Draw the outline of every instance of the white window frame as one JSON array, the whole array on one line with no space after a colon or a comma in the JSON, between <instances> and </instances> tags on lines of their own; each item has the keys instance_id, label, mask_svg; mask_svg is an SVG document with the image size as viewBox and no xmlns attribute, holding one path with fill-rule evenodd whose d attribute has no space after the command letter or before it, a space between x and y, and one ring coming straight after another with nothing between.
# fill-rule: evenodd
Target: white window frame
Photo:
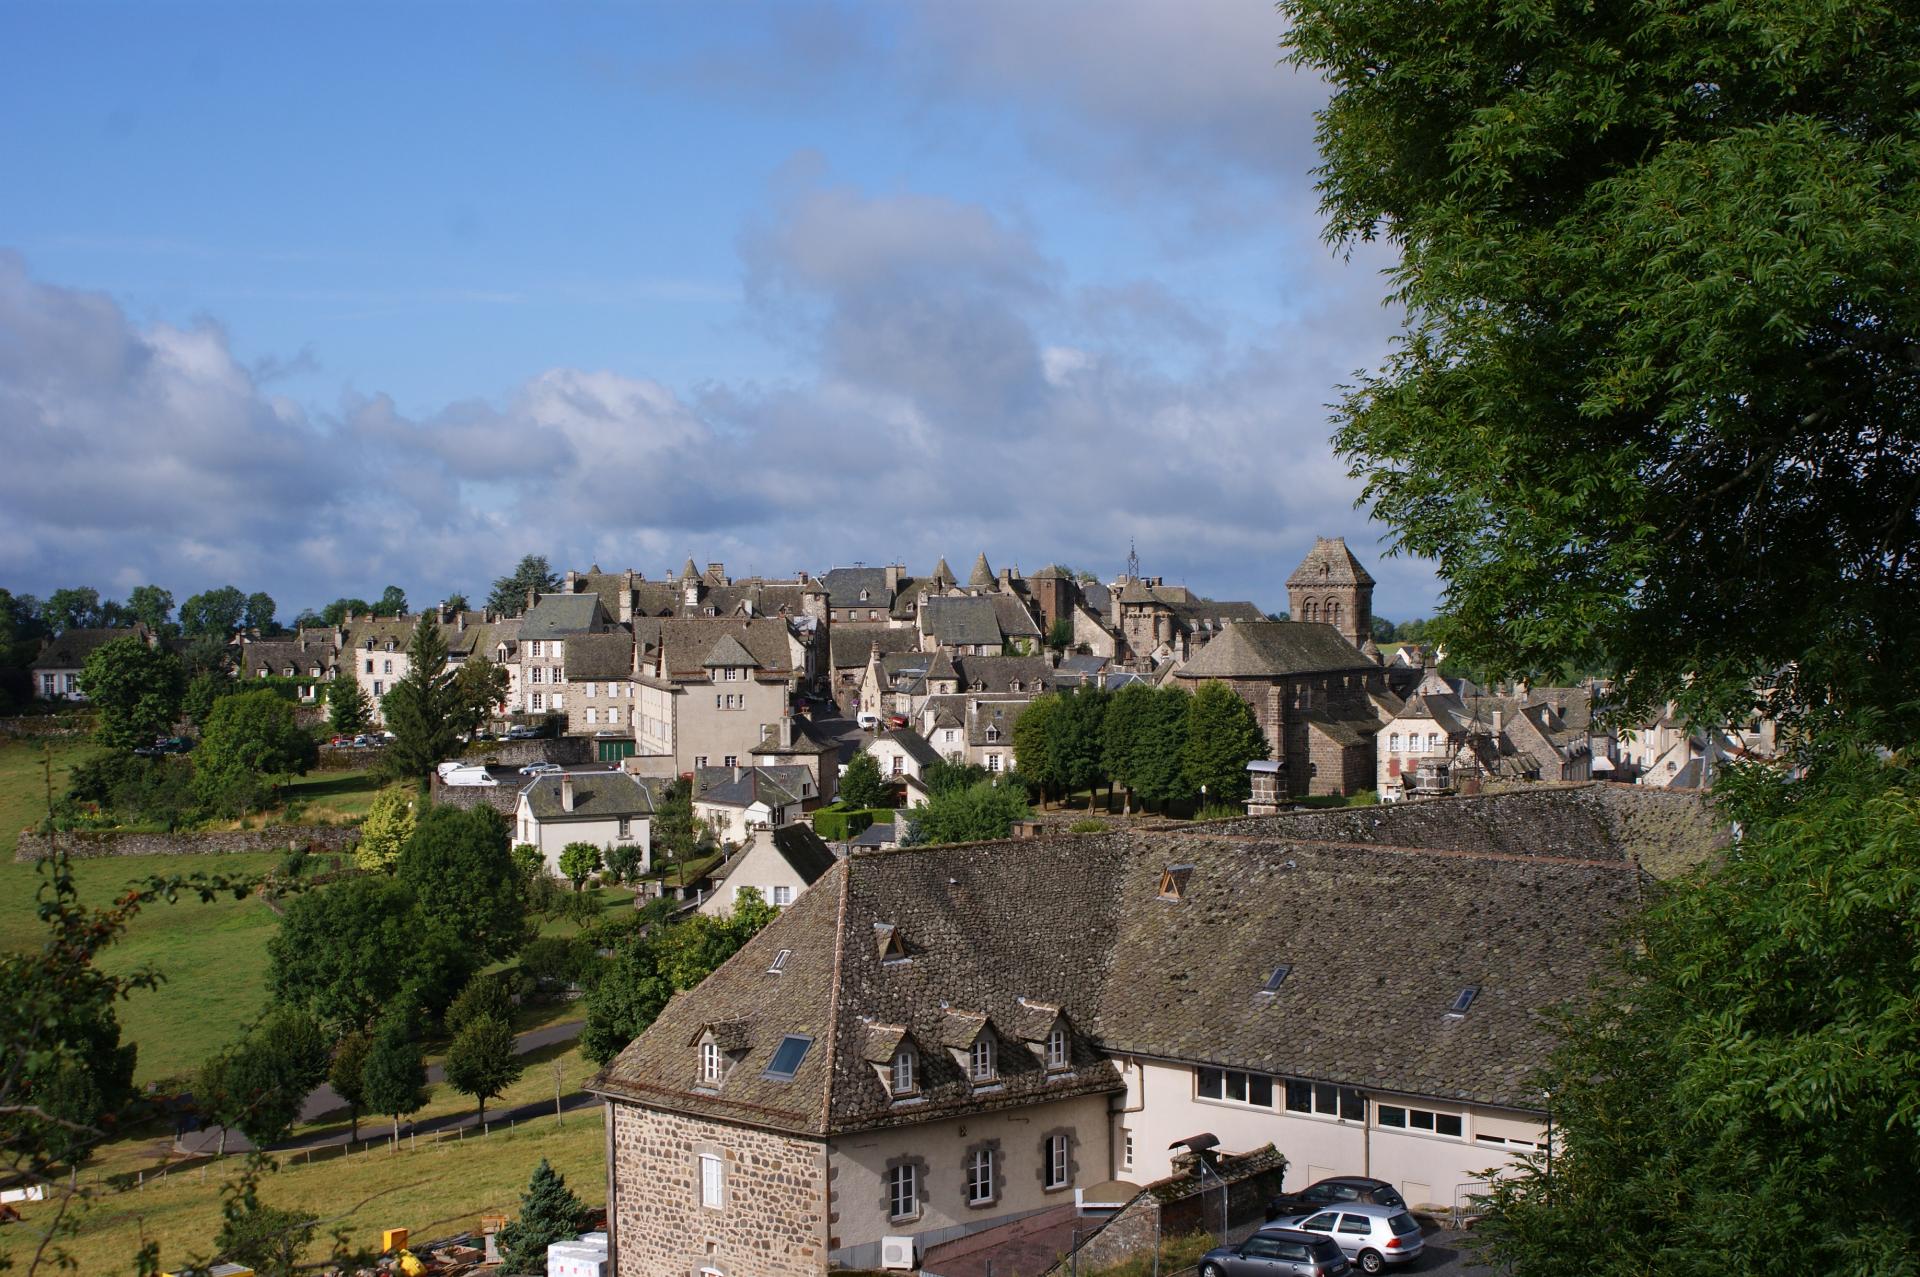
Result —
<instances>
[{"instance_id":1,"label":"white window frame","mask_svg":"<svg viewBox=\"0 0 1920 1277\"><path fill-rule=\"evenodd\" d=\"M886 1175L889 1198L889 1219L894 1220L909 1220L917 1218L920 1213L918 1167L913 1163L906 1163L888 1169Z\"/></svg>"},{"instance_id":2,"label":"white window frame","mask_svg":"<svg viewBox=\"0 0 1920 1277\"><path fill-rule=\"evenodd\" d=\"M1465 1114L1447 1113L1401 1104L1375 1103L1375 1125L1381 1129L1407 1132L1436 1138L1462 1140L1466 1138ZM1440 1129L1443 1122L1457 1128L1450 1131ZM1398 1115L1397 1120L1388 1118L1390 1113Z\"/></svg>"},{"instance_id":3,"label":"white window frame","mask_svg":"<svg viewBox=\"0 0 1920 1277\"><path fill-rule=\"evenodd\" d=\"M722 1210L725 1202L724 1161L716 1154L699 1154L700 1176L700 1204L704 1209Z\"/></svg>"},{"instance_id":4,"label":"white window frame","mask_svg":"<svg viewBox=\"0 0 1920 1277\"><path fill-rule=\"evenodd\" d=\"M992 1082L997 1077L994 1043L990 1034L982 1033L969 1047L968 1078L975 1083Z\"/></svg>"},{"instance_id":5,"label":"white window frame","mask_svg":"<svg viewBox=\"0 0 1920 1277\"><path fill-rule=\"evenodd\" d=\"M1046 1064L1048 1069L1056 1071L1066 1069L1070 1064L1068 1035L1064 1024L1056 1023L1050 1031L1046 1043Z\"/></svg>"},{"instance_id":6,"label":"white window frame","mask_svg":"<svg viewBox=\"0 0 1920 1277\"><path fill-rule=\"evenodd\" d=\"M890 1076L890 1090L894 1096L903 1096L914 1094L917 1090L917 1062L913 1048L903 1043L896 1051L891 1063Z\"/></svg>"},{"instance_id":7,"label":"white window frame","mask_svg":"<svg viewBox=\"0 0 1920 1277\"><path fill-rule=\"evenodd\" d=\"M1064 1188L1070 1183L1070 1148L1067 1136L1056 1134L1045 1137L1044 1146L1043 1189L1054 1190Z\"/></svg>"},{"instance_id":8,"label":"white window frame","mask_svg":"<svg viewBox=\"0 0 1920 1277\"><path fill-rule=\"evenodd\" d=\"M965 1191L968 1205L973 1206L989 1205L996 1201L994 1151L991 1147L981 1147L971 1151L967 1158Z\"/></svg>"},{"instance_id":9,"label":"white window frame","mask_svg":"<svg viewBox=\"0 0 1920 1277\"><path fill-rule=\"evenodd\" d=\"M793 899L793 892L790 885L774 885L772 889L772 904L777 907L784 907L790 905Z\"/></svg>"},{"instance_id":10,"label":"white window frame","mask_svg":"<svg viewBox=\"0 0 1920 1277\"><path fill-rule=\"evenodd\" d=\"M1122 1169L1131 1171L1134 1166L1134 1136L1131 1130L1122 1128Z\"/></svg>"},{"instance_id":11,"label":"white window frame","mask_svg":"<svg viewBox=\"0 0 1920 1277\"><path fill-rule=\"evenodd\" d=\"M722 1077L721 1052L716 1042L709 1040L702 1043L701 1050L700 1072L701 1082L709 1084L718 1084Z\"/></svg>"}]
</instances>

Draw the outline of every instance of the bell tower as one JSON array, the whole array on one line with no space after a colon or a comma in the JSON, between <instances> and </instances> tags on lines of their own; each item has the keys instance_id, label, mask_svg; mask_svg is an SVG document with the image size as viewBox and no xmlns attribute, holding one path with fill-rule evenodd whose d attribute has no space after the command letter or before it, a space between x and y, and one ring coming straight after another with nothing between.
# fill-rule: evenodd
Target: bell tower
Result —
<instances>
[{"instance_id":1,"label":"bell tower","mask_svg":"<svg viewBox=\"0 0 1920 1277\"><path fill-rule=\"evenodd\" d=\"M1330 624L1358 649L1371 638L1371 600L1375 581L1352 554L1343 537L1317 538L1314 547L1287 580L1290 619L1295 620Z\"/></svg>"}]
</instances>

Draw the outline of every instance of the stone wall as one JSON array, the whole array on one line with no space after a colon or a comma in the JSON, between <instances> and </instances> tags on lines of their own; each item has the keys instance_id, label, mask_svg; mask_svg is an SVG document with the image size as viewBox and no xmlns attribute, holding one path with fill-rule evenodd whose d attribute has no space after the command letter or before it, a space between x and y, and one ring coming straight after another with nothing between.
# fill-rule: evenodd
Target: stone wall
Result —
<instances>
[{"instance_id":1,"label":"stone wall","mask_svg":"<svg viewBox=\"0 0 1920 1277\"><path fill-rule=\"evenodd\" d=\"M619 1277L685 1277L706 1267L729 1277L816 1277L827 1272L825 1143L613 1101L608 1205ZM701 1154L720 1157L723 1167L723 1204L718 1210L701 1205Z\"/></svg>"},{"instance_id":2,"label":"stone wall","mask_svg":"<svg viewBox=\"0 0 1920 1277\"><path fill-rule=\"evenodd\" d=\"M558 737L537 739L476 741L463 748L461 761L515 767L538 762L550 762L566 765L586 764L596 760L597 754L594 740L583 737Z\"/></svg>"},{"instance_id":3,"label":"stone wall","mask_svg":"<svg viewBox=\"0 0 1920 1277\"><path fill-rule=\"evenodd\" d=\"M95 716L90 713L25 715L0 718L0 736L10 737L71 736L90 733L95 725Z\"/></svg>"},{"instance_id":4,"label":"stone wall","mask_svg":"<svg viewBox=\"0 0 1920 1277\"><path fill-rule=\"evenodd\" d=\"M495 786L445 785L436 776L431 783L430 797L433 804L467 810L489 806L511 820L516 816L520 789L519 785L503 784Z\"/></svg>"},{"instance_id":5,"label":"stone wall","mask_svg":"<svg viewBox=\"0 0 1920 1277\"><path fill-rule=\"evenodd\" d=\"M1264 1220L1266 1203L1280 1192L1288 1161L1271 1145L1243 1155L1219 1159L1216 1174L1199 1174L1192 1170L1192 1155L1181 1155L1182 1169L1172 1176L1149 1185L1069 1255L1061 1258L1048 1274L1103 1270L1152 1249L1158 1239L1220 1230L1221 1184L1225 1182L1228 1226L1234 1228Z\"/></svg>"},{"instance_id":6,"label":"stone wall","mask_svg":"<svg viewBox=\"0 0 1920 1277\"><path fill-rule=\"evenodd\" d=\"M342 826L276 826L256 830L143 833L103 831L63 832L57 835L58 844L75 859L154 855L193 855L288 851L299 847L328 852L346 852L359 842L359 828ZM14 860L24 863L48 858L54 850L48 834L22 832Z\"/></svg>"}]
</instances>

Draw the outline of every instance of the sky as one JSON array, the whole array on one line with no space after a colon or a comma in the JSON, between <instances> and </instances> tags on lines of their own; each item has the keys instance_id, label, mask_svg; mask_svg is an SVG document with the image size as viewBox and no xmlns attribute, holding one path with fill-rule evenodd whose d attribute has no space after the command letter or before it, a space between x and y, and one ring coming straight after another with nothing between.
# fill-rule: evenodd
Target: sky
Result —
<instances>
[{"instance_id":1,"label":"sky","mask_svg":"<svg viewBox=\"0 0 1920 1277\"><path fill-rule=\"evenodd\" d=\"M1430 563L1395 557L1328 440L1337 388L1384 358L1399 317L1384 305L1386 254L1325 244L1312 183L1314 114L1325 87L1281 63L1281 22L1266 0L956 0L935 4L212 4L13 1L0 7L0 175L0 587L35 593L88 584L115 598L150 580L185 596L224 583L273 594L283 614L400 584L416 606L458 591L477 599L526 552L566 567L665 573L690 557L745 576L881 562L1071 566L1111 580L1135 545L1144 571L1210 595L1285 608L1284 579L1319 535L1344 535L1378 580L1375 612L1399 619L1430 613L1438 590Z\"/></svg>"}]
</instances>

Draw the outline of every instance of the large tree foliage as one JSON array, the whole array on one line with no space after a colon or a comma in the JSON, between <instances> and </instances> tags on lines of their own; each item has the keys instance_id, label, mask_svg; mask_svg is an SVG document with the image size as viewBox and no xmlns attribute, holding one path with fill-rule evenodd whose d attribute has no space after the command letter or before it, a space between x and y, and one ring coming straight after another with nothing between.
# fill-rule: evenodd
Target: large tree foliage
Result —
<instances>
[{"instance_id":1,"label":"large tree foliage","mask_svg":"<svg viewBox=\"0 0 1920 1277\"><path fill-rule=\"evenodd\" d=\"M1187 735L1181 758L1182 774L1191 790L1204 794L1208 803L1244 801L1251 791L1247 763L1269 757L1270 748L1251 707L1224 682L1207 681L1194 693L1189 709Z\"/></svg>"},{"instance_id":2,"label":"large tree foliage","mask_svg":"<svg viewBox=\"0 0 1920 1277\"><path fill-rule=\"evenodd\" d=\"M478 965L511 957L529 937L524 879L515 871L506 821L489 806L465 810L433 805L417 815L413 832L399 852L395 876L410 890L427 927L474 956Z\"/></svg>"},{"instance_id":3,"label":"large tree foliage","mask_svg":"<svg viewBox=\"0 0 1920 1277\"><path fill-rule=\"evenodd\" d=\"M372 709L369 699L350 668L342 668L327 685L327 698L330 730L337 735L352 737L365 731L371 721Z\"/></svg>"},{"instance_id":4,"label":"large tree foliage","mask_svg":"<svg viewBox=\"0 0 1920 1277\"><path fill-rule=\"evenodd\" d=\"M1920 853L1920 796L1908 761L1885 765L1866 752L1828 761L1813 779L1796 782L1730 772L1727 814L1741 822L1742 836L1723 863L1674 885L1635 921L1620 973L1567 1028L1566 1041L1538 1081L1551 1095L1557 1150L1496 1187L1490 1222L1481 1227L1496 1257L1527 1277L1719 1272L1791 1275L1827 1271L1913 1273L1920 1203Z\"/></svg>"},{"instance_id":5,"label":"large tree foliage","mask_svg":"<svg viewBox=\"0 0 1920 1277\"><path fill-rule=\"evenodd\" d=\"M1320 117L1321 189L1330 237L1343 244L1383 236L1399 250L1393 293L1406 308L1405 337L1385 366L1346 393L1337 440L1402 547L1444 564L1448 637L1460 655L1500 675L1611 656L1625 670L1634 707L1677 695L1691 708L1725 710L1751 697L1752 683L1784 671L1779 710L1813 703L1892 716L1881 739L1903 744L1920 712L1920 350L1920 180L1920 26L1910 6L1886 0L1820 5L1724 0L1695 5L1408 5L1382 0L1282 0L1294 60L1329 80L1334 94Z\"/></svg>"},{"instance_id":6,"label":"large tree foliage","mask_svg":"<svg viewBox=\"0 0 1920 1277\"><path fill-rule=\"evenodd\" d=\"M488 603L489 609L500 615L511 617L520 615L527 610L529 591L535 594L552 592L559 587L559 578L554 574L543 556L529 555L523 557L512 573L494 581Z\"/></svg>"},{"instance_id":7,"label":"large tree foliage","mask_svg":"<svg viewBox=\"0 0 1920 1277\"><path fill-rule=\"evenodd\" d=\"M156 736L169 733L180 712L186 682L179 660L167 649L150 646L139 637L129 635L101 644L89 654L80 675L80 687L97 711L95 738L109 749L127 750L151 744Z\"/></svg>"},{"instance_id":8,"label":"large tree foliage","mask_svg":"<svg viewBox=\"0 0 1920 1277\"><path fill-rule=\"evenodd\" d=\"M222 696L214 702L195 755L195 791L206 803L228 814L243 814L260 806L271 789L293 773L305 773L315 760L316 748L311 735L297 725L291 704L270 689Z\"/></svg>"},{"instance_id":9,"label":"large tree foliage","mask_svg":"<svg viewBox=\"0 0 1920 1277\"><path fill-rule=\"evenodd\" d=\"M412 837L415 829L414 797L406 788L396 786L384 789L373 799L361 826L360 839L354 850L354 865L362 870L390 872L395 868L402 850Z\"/></svg>"},{"instance_id":10,"label":"large tree foliage","mask_svg":"<svg viewBox=\"0 0 1920 1277\"><path fill-rule=\"evenodd\" d=\"M521 1077L526 1062L515 1054L515 1038L507 1018L494 1015L482 1015L468 1020L457 1030L448 1050L445 1066L446 1081L457 1091L475 1098L477 1119L484 1122L486 1100L499 1095Z\"/></svg>"},{"instance_id":11,"label":"large tree foliage","mask_svg":"<svg viewBox=\"0 0 1920 1277\"><path fill-rule=\"evenodd\" d=\"M393 1120L393 1139L398 1140L400 1119L421 1109L428 1097L426 1068L420 1045L409 1014L397 1008L381 1020L362 1066L362 1091L369 1110L387 1115Z\"/></svg>"},{"instance_id":12,"label":"large tree foliage","mask_svg":"<svg viewBox=\"0 0 1920 1277\"><path fill-rule=\"evenodd\" d=\"M446 1007L476 963L461 944L429 925L406 883L382 877L357 877L298 896L287 905L278 933L268 942L270 990L276 999L307 1009L335 1030L366 1029L391 1007L405 1005L436 1012Z\"/></svg>"},{"instance_id":13,"label":"large tree foliage","mask_svg":"<svg viewBox=\"0 0 1920 1277\"><path fill-rule=\"evenodd\" d=\"M57 633L72 629L95 627L105 623L98 591L91 587L73 587L54 590L42 606L40 615L44 622Z\"/></svg>"},{"instance_id":14,"label":"large tree foliage","mask_svg":"<svg viewBox=\"0 0 1920 1277\"><path fill-rule=\"evenodd\" d=\"M1004 778L1001 783L981 782L965 788L932 795L928 801L913 808L908 815L912 842L919 845L987 840L1008 837L1013 821L1031 818L1025 787L1013 778Z\"/></svg>"},{"instance_id":15,"label":"large tree foliage","mask_svg":"<svg viewBox=\"0 0 1920 1277\"><path fill-rule=\"evenodd\" d=\"M408 672L388 690L380 705L389 730L396 736L381 762L393 774L423 785L436 764L452 756L458 748L459 710L454 686L455 674L446 670L447 647L432 613L421 614L407 646Z\"/></svg>"},{"instance_id":16,"label":"large tree foliage","mask_svg":"<svg viewBox=\"0 0 1920 1277\"><path fill-rule=\"evenodd\" d=\"M457 672L452 689L455 721L457 729L470 732L482 726L505 705L510 687L510 675L507 668L478 653L464 659Z\"/></svg>"},{"instance_id":17,"label":"large tree foliage","mask_svg":"<svg viewBox=\"0 0 1920 1277\"><path fill-rule=\"evenodd\" d=\"M247 610L247 596L234 586L228 585L189 597L180 607L180 619L183 630L190 635L217 637L224 642L243 624Z\"/></svg>"},{"instance_id":18,"label":"large tree foliage","mask_svg":"<svg viewBox=\"0 0 1920 1277\"><path fill-rule=\"evenodd\" d=\"M132 618L157 634L167 633L172 627L171 619L175 600L171 592L155 584L137 586L131 591L125 608Z\"/></svg>"},{"instance_id":19,"label":"large tree foliage","mask_svg":"<svg viewBox=\"0 0 1920 1277\"><path fill-rule=\"evenodd\" d=\"M285 1139L298 1120L307 1095L328 1077L330 1044L318 1021L301 1009L282 1007L270 1014L238 1042L222 1050L202 1068L196 1088L202 1110L224 1129L231 1128L241 1131L260 1148Z\"/></svg>"},{"instance_id":20,"label":"large tree foliage","mask_svg":"<svg viewBox=\"0 0 1920 1277\"><path fill-rule=\"evenodd\" d=\"M889 797L889 788L882 776L876 758L869 752L861 750L847 763L838 783L837 796L841 803L854 808L873 808L885 805Z\"/></svg>"}]
</instances>

